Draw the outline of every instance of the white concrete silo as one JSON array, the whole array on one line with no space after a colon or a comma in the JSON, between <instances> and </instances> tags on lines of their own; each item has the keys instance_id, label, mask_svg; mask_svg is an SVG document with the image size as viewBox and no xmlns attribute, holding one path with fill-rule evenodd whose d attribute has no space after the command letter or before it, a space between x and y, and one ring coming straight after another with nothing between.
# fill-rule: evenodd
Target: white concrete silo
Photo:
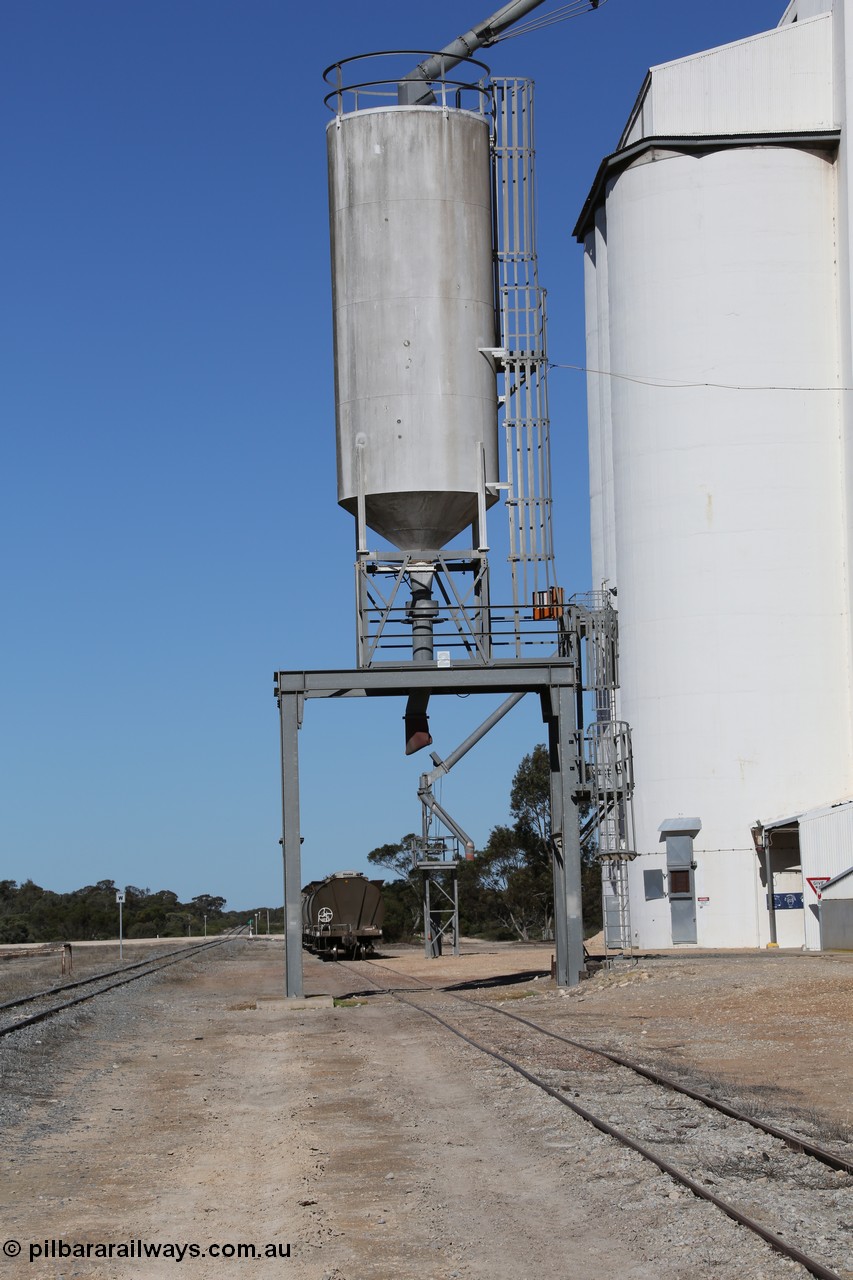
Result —
<instances>
[{"instance_id":1,"label":"white concrete silo","mask_svg":"<svg viewBox=\"0 0 853 1280\"><path fill-rule=\"evenodd\" d=\"M849 654L841 400L840 387L836 140L832 136L828 15L663 68L650 78L617 153L605 166L577 227L585 243L588 362L589 396L594 580L616 588L620 620L622 717L633 724L638 858L630 871L632 924L640 945L667 946L673 938L674 903L656 892L646 872L668 871L659 828L683 815L696 815L692 884L699 945L755 945L767 941L767 913L750 829L758 818L796 812L851 793ZM803 74L793 89L798 57Z\"/></svg>"}]
</instances>

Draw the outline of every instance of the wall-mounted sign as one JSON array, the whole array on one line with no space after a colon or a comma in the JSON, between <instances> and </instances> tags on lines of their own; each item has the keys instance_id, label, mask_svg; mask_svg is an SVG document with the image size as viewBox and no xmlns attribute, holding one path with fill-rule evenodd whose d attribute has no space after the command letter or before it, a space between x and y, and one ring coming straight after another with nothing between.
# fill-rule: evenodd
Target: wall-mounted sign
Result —
<instances>
[{"instance_id":1,"label":"wall-mounted sign","mask_svg":"<svg viewBox=\"0 0 853 1280\"><path fill-rule=\"evenodd\" d=\"M775 911L799 909L802 910L804 905L802 892L798 893L781 893L773 895L773 906Z\"/></svg>"}]
</instances>

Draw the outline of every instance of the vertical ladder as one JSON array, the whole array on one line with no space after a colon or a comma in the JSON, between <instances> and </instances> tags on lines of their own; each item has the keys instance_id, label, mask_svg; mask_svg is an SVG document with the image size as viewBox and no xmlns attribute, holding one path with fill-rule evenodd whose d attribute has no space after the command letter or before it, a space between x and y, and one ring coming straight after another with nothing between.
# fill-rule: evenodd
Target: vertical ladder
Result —
<instances>
[{"instance_id":1,"label":"vertical ladder","mask_svg":"<svg viewBox=\"0 0 853 1280\"><path fill-rule=\"evenodd\" d=\"M532 604L535 592L547 592L556 585L551 516L552 503L547 370L545 291L539 286L535 234L535 209L533 83L516 77L492 80L495 99L494 167L497 280L501 355L498 364L502 403L509 527L509 550L515 614Z\"/></svg>"},{"instance_id":2,"label":"vertical ladder","mask_svg":"<svg viewBox=\"0 0 853 1280\"><path fill-rule=\"evenodd\" d=\"M628 863L636 856L633 827L633 785L630 729L624 722L602 720L591 727L587 734L589 764L588 768L592 799L597 815L597 855L601 864L603 929L606 957L612 952L629 957L633 947L628 886Z\"/></svg>"},{"instance_id":3,"label":"vertical ladder","mask_svg":"<svg viewBox=\"0 0 853 1280\"><path fill-rule=\"evenodd\" d=\"M601 867L602 907L605 954L609 960L616 954L629 958L633 949L627 864L636 856L633 811L633 762L630 726L615 718L618 681L618 619L607 591L573 597L582 649L583 688L594 697L594 720L586 731L584 758L588 796L592 809L590 825L595 834L596 851Z\"/></svg>"}]
</instances>

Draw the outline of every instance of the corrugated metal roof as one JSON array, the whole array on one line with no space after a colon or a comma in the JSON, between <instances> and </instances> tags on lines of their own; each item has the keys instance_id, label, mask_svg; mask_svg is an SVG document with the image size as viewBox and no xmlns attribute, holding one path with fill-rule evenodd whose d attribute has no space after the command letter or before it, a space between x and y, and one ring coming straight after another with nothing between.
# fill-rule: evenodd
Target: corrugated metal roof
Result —
<instances>
[{"instance_id":1,"label":"corrugated metal roof","mask_svg":"<svg viewBox=\"0 0 853 1280\"><path fill-rule=\"evenodd\" d=\"M768 32L652 68L618 146L622 149L648 137L672 134L694 136L834 128L832 81L832 14L824 15L776 28Z\"/></svg>"}]
</instances>

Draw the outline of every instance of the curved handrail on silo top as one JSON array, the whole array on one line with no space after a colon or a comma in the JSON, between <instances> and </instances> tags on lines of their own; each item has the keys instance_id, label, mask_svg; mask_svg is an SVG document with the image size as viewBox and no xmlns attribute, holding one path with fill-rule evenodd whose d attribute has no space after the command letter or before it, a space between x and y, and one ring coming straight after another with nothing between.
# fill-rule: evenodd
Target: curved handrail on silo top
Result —
<instances>
[{"instance_id":1,"label":"curved handrail on silo top","mask_svg":"<svg viewBox=\"0 0 853 1280\"><path fill-rule=\"evenodd\" d=\"M482 115L491 115L491 93L489 85L490 67L472 57L447 59L447 70L462 65L472 68L472 78L451 78L444 73L431 82L434 91L430 101L410 104L400 103L398 87L407 77L402 70L392 68L387 74L380 74L386 66L373 68L368 65L360 68L355 79L349 78L354 74L353 63L368 64L372 59L406 58L405 66L409 67L409 60L414 57L425 57L431 60L444 59L444 53L419 50L387 50L357 55L337 61L324 70L323 79L332 89L324 98L324 103L335 115L397 105L427 105L446 109L473 110Z\"/></svg>"}]
</instances>

